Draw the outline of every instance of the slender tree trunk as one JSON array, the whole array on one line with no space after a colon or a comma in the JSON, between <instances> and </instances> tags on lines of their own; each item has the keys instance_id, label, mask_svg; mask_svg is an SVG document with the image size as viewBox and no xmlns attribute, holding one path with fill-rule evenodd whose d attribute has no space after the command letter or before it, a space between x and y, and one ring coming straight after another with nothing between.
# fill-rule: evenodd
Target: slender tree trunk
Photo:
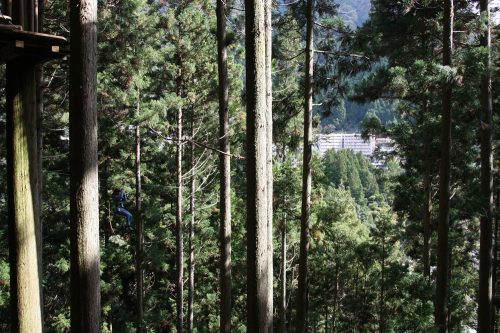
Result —
<instances>
[{"instance_id":1,"label":"slender tree trunk","mask_svg":"<svg viewBox=\"0 0 500 333\"><path fill-rule=\"evenodd\" d=\"M100 331L100 312L99 229L99 214L97 136L96 77L96 46L97 0L70 0L70 24L72 40L71 44L70 79L70 155L71 180L70 184L71 232L71 322L72 331L77 332L91 333Z\"/></svg>"},{"instance_id":2,"label":"slender tree trunk","mask_svg":"<svg viewBox=\"0 0 500 333\"><path fill-rule=\"evenodd\" d=\"M382 247L381 270L381 283L380 288L379 311L379 333L384 333L386 332L385 317L385 265L386 267L385 260L386 260L385 245L386 240L385 239L385 235L383 235L382 238Z\"/></svg>"},{"instance_id":3,"label":"slender tree trunk","mask_svg":"<svg viewBox=\"0 0 500 333\"><path fill-rule=\"evenodd\" d=\"M339 264L340 264L338 260L336 260L335 264L334 283L334 297L333 301L332 322L332 333L336 333L337 323L337 312L338 306L339 284ZM338 249L339 248L335 247L335 258L337 259Z\"/></svg>"},{"instance_id":4,"label":"slender tree trunk","mask_svg":"<svg viewBox=\"0 0 500 333\"><path fill-rule=\"evenodd\" d=\"M287 301L286 303L287 291L286 287L287 285L287 255L286 257L287 249L287 241L286 237L287 227L287 214L285 211L283 225L281 229L281 269L282 273L281 286L280 313L280 333L286 333L286 321L287 323L286 315Z\"/></svg>"},{"instance_id":5,"label":"slender tree trunk","mask_svg":"<svg viewBox=\"0 0 500 333\"><path fill-rule=\"evenodd\" d=\"M36 87L36 115L37 137L37 147L38 185L37 204L36 206L38 219L37 228L37 248L38 258L39 280L43 281L43 261L42 257L43 249L42 245L43 241L42 236L42 209L43 177L43 136L42 125L44 105L43 100L44 91L43 74L43 63L38 63L35 69ZM43 26L42 28L45 5L43 0L35 0L34 3L35 8L34 13L34 19L35 23L34 27L36 32L43 32ZM43 288L40 288L40 298L43 305ZM42 305L42 319L44 316L44 308Z\"/></svg>"},{"instance_id":6,"label":"slender tree trunk","mask_svg":"<svg viewBox=\"0 0 500 333\"><path fill-rule=\"evenodd\" d=\"M494 242L493 246L494 250L493 267L493 290L492 292L494 300L497 296L497 284L498 256L498 252L499 248L498 247L499 225L499 219L497 214L494 220L495 221L494 232ZM498 180L496 186L495 210L497 213L500 206L500 199L499 192L500 186L499 188ZM492 332L496 333L498 330L496 326L496 305L493 306L492 325Z\"/></svg>"},{"instance_id":7,"label":"slender tree trunk","mask_svg":"<svg viewBox=\"0 0 500 333\"><path fill-rule=\"evenodd\" d=\"M103 189L102 201L104 202L105 220L106 225L104 229L105 244L104 245L106 249L109 244L109 238L111 234L112 227L110 228L111 224L110 201L109 190L110 192L109 183L109 167L106 161L103 166L103 170L102 175L100 179Z\"/></svg>"},{"instance_id":8,"label":"slender tree trunk","mask_svg":"<svg viewBox=\"0 0 500 333\"><path fill-rule=\"evenodd\" d=\"M478 309L478 333L490 333L492 329L493 308L492 303L492 267L493 249L492 245L493 227L493 189L492 166L493 162L492 145L492 131L493 127L492 112L492 93L490 67L491 69L490 49L491 49L490 26L489 0L480 0L480 13L487 18L487 25L485 30L481 33L480 42L481 46L488 51L483 60L485 71L482 76L481 89L481 124L480 128L481 140L481 198L482 214L480 222L480 251L479 286Z\"/></svg>"},{"instance_id":9,"label":"slender tree trunk","mask_svg":"<svg viewBox=\"0 0 500 333\"><path fill-rule=\"evenodd\" d=\"M323 332L328 333L329 333L328 328L329 328L328 325L328 321L329 307L327 303L325 311L325 331Z\"/></svg>"},{"instance_id":10,"label":"slender tree trunk","mask_svg":"<svg viewBox=\"0 0 500 333\"><path fill-rule=\"evenodd\" d=\"M219 150L225 154L219 154L220 184L220 200L219 204L220 210L219 243L220 249L220 333L231 333L231 192L230 155L228 97L228 88L227 59L225 22L226 2L222 0L217 0L217 32L218 54L219 100Z\"/></svg>"},{"instance_id":11,"label":"slender tree trunk","mask_svg":"<svg viewBox=\"0 0 500 333\"><path fill-rule=\"evenodd\" d=\"M448 328L447 318L448 316L448 296L449 280L448 276L449 260L449 235L450 191L450 167L451 133L452 93L452 82L445 82L443 85L443 90L442 94L443 104L441 124L441 149L439 195L438 245L437 262L436 292L435 311L435 322L436 328L439 333L448 333ZM444 6L443 29L443 66L452 66L453 42L453 0L444 0Z\"/></svg>"},{"instance_id":12,"label":"slender tree trunk","mask_svg":"<svg viewBox=\"0 0 500 333\"><path fill-rule=\"evenodd\" d=\"M176 293L177 319L176 327L178 333L183 333L183 283L184 261L183 230L183 186L182 163L182 151L183 147L182 138L182 130L183 112L182 108L178 108L177 127L177 201L176 224L176 245L177 270Z\"/></svg>"},{"instance_id":13,"label":"slender tree trunk","mask_svg":"<svg viewBox=\"0 0 500 333\"><path fill-rule=\"evenodd\" d=\"M137 295L136 304L137 318L136 329L137 333L141 333L144 331L143 324L143 315L144 311L143 302L144 295L143 280L143 232L142 209L142 198L141 200L142 193L141 170L141 127L139 123L137 123L135 136L136 142L136 159L135 163L136 169L136 194L135 192L136 200L136 214L135 218L136 234L136 289ZM139 113L140 103L140 91L139 93L137 107L137 113Z\"/></svg>"},{"instance_id":14,"label":"slender tree trunk","mask_svg":"<svg viewBox=\"0 0 500 333\"><path fill-rule=\"evenodd\" d=\"M189 276L188 301L188 332L191 333L193 332L193 326L194 314L193 310L194 302L194 248L193 244L195 223L195 184L196 186L195 177L196 176L195 169L195 145L193 140L191 146L190 167L191 171L190 194L190 216L191 216L189 228L189 238L188 242L189 250L189 260L188 264ZM191 137L194 141L194 113L191 120Z\"/></svg>"},{"instance_id":15,"label":"slender tree trunk","mask_svg":"<svg viewBox=\"0 0 500 333\"><path fill-rule=\"evenodd\" d=\"M297 302L297 333L304 333L306 329L306 319L307 315L306 310L308 282L308 268L309 234L312 178L311 168L312 150L312 117L313 95L313 69L314 61L313 38L313 14L314 0L307 0L306 15L307 19L306 42L306 64L305 81L304 136L303 169L302 202L300 241L299 272Z\"/></svg>"},{"instance_id":16,"label":"slender tree trunk","mask_svg":"<svg viewBox=\"0 0 500 333\"><path fill-rule=\"evenodd\" d=\"M430 155L431 145L431 137L427 130L425 130L424 139L424 173L423 180L425 201L424 202L423 241L423 274L428 280L430 283L430 276L431 238L432 205L432 180L431 175L433 162ZM424 108L424 114L428 113L427 102Z\"/></svg>"},{"instance_id":17,"label":"slender tree trunk","mask_svg":"<svg viewBox=\"0 0 500 333\"><path fill-rule=\"evenodd\" d=\"M268 271L267 275L268 279L268 285L273 286L273 200L273 119L272 96L272 1L265 1L265 31L266 53L265 65L266 77L266 98L267 110L266 114L267 142L267 162L267 193L268 197L267 201L268 209L267 215L268 223L268 230L267 234L268 238ZM267 295L268 297L268 316L273 317L273 294L270 288ZM269 329L269 333L272 333L273 328L271 324Z\"/></svg>"},{"instance_id":18,"label":"slender tree trunk","mask_svg":"<svg viewBox=\"0 0 500 333\"><path fill-rule=\"evenodd\" d=\"M269 220L268 169L267 158L268 154L267 121L268 113L266 97L266 47L265 24L265 9L267 0L245 0L246 32L247 128L247 238L247 332L258 333L269 333L273 328L272 303L269 296L272 292L269 264L271 253L269 253Z\"/></svg>"}]
</instances>

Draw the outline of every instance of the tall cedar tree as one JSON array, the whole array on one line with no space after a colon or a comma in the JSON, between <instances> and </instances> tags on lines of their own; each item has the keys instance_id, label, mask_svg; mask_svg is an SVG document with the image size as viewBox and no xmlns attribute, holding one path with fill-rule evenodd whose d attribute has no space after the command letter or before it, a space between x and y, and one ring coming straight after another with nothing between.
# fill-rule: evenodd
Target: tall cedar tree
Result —
<instances>
[{"instance_id":1,"label":"tall cedar tree","mask_svg":"<svg viewBox=\"0 0 500 333\"><path fill-rule=\"evenodd\" d=\"M96 56L97 38L96 34L97 14L97 0L70 0L70 7L71 49L70 71L70 177L71 243L71 327L73 332L83 332L87 333L100 332L100 274L99 265L100 261L99 246L99 201L97 141Z\"/></svg>"},{"instance_id":2,"label":"tall cedar tree","mask_svg":"<svg viewBox=\"0 0 500 333\"><path fill-rule=\"evenodd\" d=\"M480 223L480 255L478 314L478 333L488 333L492 331L492 317L493 313L492 302L492 267L493 249L492 245L493 239L493 189L492 166L493 162L492 147L492 131L493 127L492 110L492 84L490 71L491 65L491 59L490 55L491 49L490 24L489 0L480 0L480 13L484 20L480 40L480 44L483 49L483 60L484 72L481 79L481 90L480 94L481 106L481 124L480 128L481 144L481 199L482 213Z\"/></svg>"},{"instance_id":3,"label":"tall cedar tree","mask_svg":"<svg viewBox=\"0 0 500 333\"><path fill-rule=\"evenodd\" d=\"M142 203L141 160L141 124L137 122L135 130L135 141L136 145L135 160L135 182L136 188L135 195L136 199L135 216L136 238L136 247L135 251L136 263L136 306L137 316L136 329L137 333L141 333L144 331L143 327L144 305L144 292L143 265L143 251L144 243L142 216ZM138 114L140 110L140 92L138 92L137 109Z\"/></svg>"},{"instance_id":4,"label":"tall cedar tree","mask_svg":"<svg viewBox=\"0 0 500 333\"><path fill-rule=\"evenodd\" d=\"M194 246L193 242L194 240L195 218L196 208L195 204L196 184L196 176L195 147L194 138L195 140L194 118L195 116L193 112L190 124L191 130L190 161L189 167L191 172L190 175L190 219L188 239L188 249L189 253L188 262L188 333L193 333L194 317L194 276L195 272L194 261Z\"/></svg>"},{"instance_id":5,"label":"tall cedar tree","mask_svg":"<svg viewBox=\"0 0 500 333\"><path fill-rule=\"evenodd\" d=\"M267 221L267 234L268 240L267 249L268 253L267 260L267 264L268 270L267 274L269 286L273 286L273 154L272 150L273 144L273 107L272 84L272 1L265 1L265 7L264 11L265 17L265 64L266 86L266 140L267 142L266 149L267 195ZM268 291L268 316L273 317L273 293ZM271 323L270 333L273 329Z\"/></svg>"},{"instance_id":6,"label":"tall cedar tree","mask_svg":"<svg viewBox=\"0 0 500 333\"><path fill-rule=\"evenodd\" d=\"M7 159L9 239L10 248L9 253L10 258L11 304L11 331L16 332L41 332L43 327L40 270L40 251L41 247L40 224L40 206L39 187L40 177L38 159L39 152L37 131L35 62L30 60L25 61L21 58L7 62L6 74L7 82L6 92L7 108ZM34 1L15 1L6 12L12 17L14 24L21 25L25 30L36 31L34 5Z\"/></svg>"},{"instance_id":7,"label":"tall cedar tree","mask_svg":"<svg viewBox=\"0 0 500 333\"><path fill-rule=\"evenodd\" d=\"M297 332L302 333L306 332L307 303L308 275L309 226L310 228L311 202L312 176L311 167L312 169L312 118L313 96L313 71L314 61L313 38L313 19L314 0L307 0L306 15L307 20L306 27L306 44L305 75L304 98L304 141L303 164L302 203L300 241L299 272L298 284L297 305Z\"/></svg>"},{"instance_id":8,"label":"tall cedar tree","mask_svg":"<svg viewBox=\"0 0 500 333\"><path fill-rule=\"evenodd\" d=\"M176 298L177 314L176 325L178 333L183 333L183 289L184 257L183 234L183 181L182 166L183 144L182 140L183 120L183 108L179 106L177 116L177 144L176 161L177 159L176 170L177 184L176 191L177 195L176 216L176 265L177 269L176 284Z\"/></svg>"},{"instance_id":9,"label":"tall cedar tree","mask_svg":"<svg viewBox=\"0 0 500 333\"><path fill-rule=\"evenodd\" d=\"M269 333L273 328L272 307L272 277L270 277L269 261L273 254L269 252L269 207L268 152L267 115L266 36L265 12L268 0L245 0L246 39L246 60L247 135L247 144L246 161L247 167L247 268L247 332Z\"/></svg>"},{"instance_id":10,"label":"tall cedar tree","mask_svg":"<svg viewBox=\"0 0 500 333\"><path fill-rule=\"evenodd\" d=\"M449 266L449 229L450 207L450 163L451 141L451 124L452 102L452 83L448 81L443 82L442 99L441 140L441 154L439 176L440 176L439 189L439 209L438 232L437 266L436 287L435 314L435 322L436 328L439 333L448 333L448 298L449 278L448 274ZM443 28L443 66L452 66L453 44L453 20L454 8L453 0L444 0Z\"/></svg>"},{"instance_id":11,"label":"tall cedar tree","mask_svg":"<svg viewBox=\"0 0 500 333\"><path fill-rule=\"evenodd\" d=\"M217 16L217 37L218 59L218 76L219 84L218 88L219 108L219 149L222 153L219 154L219 163L220 191L219 196L220 218L219 235L220 257L220 333L231 333L231 186L230 158L228 96L228 79L227 58L226 35L226 11L227 5L225 1L221 0L217 0L216 14Z\"/></svg>"}]
</instances>

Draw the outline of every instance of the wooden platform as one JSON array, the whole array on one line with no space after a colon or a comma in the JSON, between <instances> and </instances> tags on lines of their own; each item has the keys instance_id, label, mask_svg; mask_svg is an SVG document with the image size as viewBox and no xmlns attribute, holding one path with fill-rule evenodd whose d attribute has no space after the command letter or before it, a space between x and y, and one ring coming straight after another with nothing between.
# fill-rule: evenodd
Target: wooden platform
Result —
<instances>
[{"instance_id":1,"label":"wooden platform","mask_svg":"<svg viewBox=\"0 0 500 333\"><path fill-rule=\"evenodd\" d=\"M43 62L63 57L69 54L69 43L65 38L58 36L32 32L28 31L23 31L20 26L5 24L0 24L0 62L4 62L20 58L37 62Z\"/></svg>"}]
</instances>

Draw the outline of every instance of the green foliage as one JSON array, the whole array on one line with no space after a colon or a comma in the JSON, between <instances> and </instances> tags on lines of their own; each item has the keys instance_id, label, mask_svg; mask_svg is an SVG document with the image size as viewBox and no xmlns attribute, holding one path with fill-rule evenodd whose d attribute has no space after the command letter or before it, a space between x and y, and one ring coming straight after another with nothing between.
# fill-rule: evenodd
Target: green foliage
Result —
<instances>
[{"instance_id":1,"label":"green foliage","mask_svg":"<svg viewBox=\"0 0 500 333\"><path fill-rule=\"evenodd\" d=\"M376 169L365 156L348 151L329 151L322 157L314 155L309 269L309 331L349 332L433 332L434 275L429 278L422 276L422 228L425 176L430 177L433 218L438 214L437 192L439 155L440 93L442 83L454 84L451 235L450 331L462 332L475 327L479 209L478 120L480 75L485 73L486 49L477 47L477 35L485 28L485 18L475 14L465 1L458 1L455 67L441 66L441 5L439 1L348 0L337 5L329 0L316 1L315 22L315 121L320 118L318 132L364 130L364 134L389 135L396 143L396 152L384 169ZM194 296L195 332L215 332L219 329L218 158L217 72L214 3L204 0L191 1L101 0L99 4L98 39L98 99L101 255L102 332L133 332L136 318L135 237L124 230L122 218L115 216L110 196L114 188L123 188L131 197L126 207L134 213L135 167L135 128L139 125L142 138L142 220L144 224L145 253L144 260L145 324L149 332L171 332L175 325L175 164L176 116L180 108L184 113L184 183L190 182L189 155L195 156L195 292ZM287 242L286 257L289 324L293 322L298 263L302 175L304 35L304 2L277 5L273 15L274 224L275 304L278 304L278 282L283 282L280 253L282 234ZM69 198L67 60L47 64L43 129L43 274L45 327L49 332L66 332L70 330ZM246 180L244 159L232 158L232 215L233 332L246 332ZM235 1L227 12L231 150L235 157L245 155L244 24L241 1ZM9 331L9 283L5 139L0 141L0 264L0 331ZM44 24L46 32L69 36L66 0L49 0ZM493 36L493 87L499 87L499 36ZM5 81L0 84L0 135L5 135ZM434 271L436 235L433 224L431 265ZM499 107L498 93L494 95L494 109ZM185 222L191 218L185 205ZM500 119L494 114L497 133Z\"/></svg>"}]
</instances>

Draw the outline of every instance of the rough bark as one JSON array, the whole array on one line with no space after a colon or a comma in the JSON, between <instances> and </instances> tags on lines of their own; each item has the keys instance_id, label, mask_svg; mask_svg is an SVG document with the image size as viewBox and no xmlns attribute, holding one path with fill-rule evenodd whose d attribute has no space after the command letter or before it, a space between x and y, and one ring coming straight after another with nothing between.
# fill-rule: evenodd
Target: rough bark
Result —
<instances>
[{"instance_id":1,"label":"rough bark","mask_svg":"<svg viewBox=\"0 0 500 333\"><path fill-rule=\"evenodd\" d=\"M36 115L37 137L37 146L38 188L37 203L36 207L39 220L37 224L37 243L39 278L41 282L43 279L43 269L42 246L43 242L42 217L42 208L43 176L43 135L42 131L44 106L43 99L44 91L45 89L43 81L44 74L43 69L43 64L39 63L35 69L36 89ZM35 8L34 15L34 32L43 32L43 21L45 6L44 0L36 0L34 3ZM43 288L40 288L40 297L43 305ZM44 307L42 305L42 319L44 316L43 312Z\"/></svg>"},{"instance_id":2,"label":"rough bark","mask_svg":"<svg viewBox=\"0 0 500 333\"><path fill-rule=\"evenodd\" d=\"M433 161L430 153L431 147L431 137L427 130L424 129L424 145L423 149L424 155L424 173L423 177L424 203L423 212L424 216L423 223L423 251L422 255L423 267L423 274L430 282L430 275L431 237L432 206L432 165ZM427 103L426 101L423 112L423 116L428 112Z\"/></svg>"},{"instance_id":3,"label":"rough bark","mask_svg":"<svg viewBox=\"0 0 500 333\"><path fill-rule=\"evenodd\" d=\"M184 261L183 230L183 186L182 163L182 153L183 145L182 141L183 119L183 109L179 107L177 117L177 151L176 155L177 163L177 191L176 234L176 262L177 266L176 289L176 306L177 312L176 325L178 333L183 333L183 283Z\"/></svg>"},{"instance_id":4,"label":"rough bark","mask_svg":"<svg viewBox=\"0 0 500 333\"><path fill-rule=\"evenodd\" d=\"M6 89L7 131L7 167L9 226L11 293L11 315L12 321L11 331L16 332L37 332L43 330L43 303L41 283L42 277L41 251L42 247L41 224L40 220L41 210L41 155L39 140L41 135L39 124L41 110L38 106L39 96L39 84L38 65L28 59L19 59L7 62L6 71L7 85ZM35 2L18 1L13 4L7 3L7 12L12 18L14 24L22 25L25 30L38 31L38 26L33 25L38 14L34 11Z\"/></svg>"},{"instance_id":5,"label":"rough bark","mask_svg":"<svg viewBox=\"0 0 500 333\"><path fill-rule=\"evenodd\" d=\"M8 184L9 235L10 247L11 315L12 332L42 332L42 307L38 249L39 245L37 238L39 222L39 175L37 163L37 137L35 79L35 64L18 60L7 62L6 76L7 80L7 140Z\"/></svg>"},{"instance_id":6,"label":"rough bark","mask_svg":"<svg viewBox=\"0 0 500 333\"><path fill-rule=\"evenodd\" d=\"M246 158L247 168L247 306L247 332L268 333L273 327L272 306L269 301L269 296L272 292L272 287L269 268L269 242L268 195L267 148L268 144L267 133L266 43L265 28L265 8L267 0L245 0L246 32L246 62L247 116L247 154Z\"/></svg>"},{"instance_id":7,"label":"rough bark","mask_svg":"<svg viewBox=\"0 0 500 333\"><path fill-rule=\"evenodd\" d=\"M144 332L143 323L143 315L144 311L143 300L144 295L143 280L143 234L142 211L142 202L141 197L142 193L141 170L141 127L139 123L136 126L136 131L135 135L136 143L135 165L136 169L135 171L136 181L136 212L135 216L136 238L136 291L137 295L136 302L137 319L136 326L136 331L140 333ZM137 110L139 111L140 103L140 96L138 100Z\"/></svg>"},{"instance_id":8,"label":"rough bark","mask_svg":"<svg viewBox=\"0 0 500 333\"><path fill-rule=\"evenodd\" d=\"M194 265L194 247L193 243L195 223L195 213L196 209L195 204L195 188L196 184L195 177L196 176L195 169L195 145L192 140L190 150L190 168L191 172L190 187L190 219L188 241L189 254L188 263L189 278L188 281L188 332L193 333L194 313ZM191 139L194 140L194 113L191 120Z\"/></svg>"},{"instance_id":9,"label":"rough bark","mask_svg":"<svg viewBox=\"0 0 500 333\"><path fill-rule=\"evenodd\" d=\"M267 202L268 210L267 214L268 224L268 229L267 233L268 237L268 254L267 258L268 262L268 271L267 275L268 279L268 285L273 286L273 154L272 150L273 144L273 119L272 96L272 1L265 1L265 32L266 54L265 64L266 80L266 105L267 109L266 114L266 124L267 150L266 154L267 174L267 192L268 198ZM273 316L273 298L272 289L268 289L268 316L272 318ZM269 331L271 333L273 329L271 324Z\"/></svg>"},{"instance_id":10,"label":"rough bark","mask_svg":"<svg viewBox=\"0 0 500 333\"><path fill-rule=\"evenodd\" d=\"M438 233L437 265L436 288L435 315L435 322L436 328L439 333L448 333L448 327L447 321L448 315L448 298L449 278L448 274L449 264L449 223L450 201L450 167L451 133L452 93L452 82L443 82L442 100L443 104L442 108L441 131L441 155L439 175L440 175L439 190L439 210ZM444 5L443 28L443 66L452 66L453 40L453 0L445 0Z\"/></svg>"},{"instance_id":11,"label":"rough bark","mask_svg":"<svg viewBox=\"0 0 500 333\"><path fill-rule=\"evenodd\" d=\"M480 14L486 18L486 26L480 37L480 45L487 50L483 63L486 70L482 75L481 82L481 124L480 128L481 146L481 199L482 213L480 221L480 249L479 254L480 258L479 277L478 318L478 333L490 333L492 330L493 307L492 302L492 268L493 248L492 244L493 232L493 187L492 166L493 162L492 145L492 131L493 127L492 112L492 93L490 68L491 64L490 51L491 47L489 0L480 0Z\"/></svg>"},{"instance_id":12,"label":"rough bark","mask_svg":"<svg viewBox=\"0 0 500 333\"><path fill-rule=\"evenodd\" d=\"M307 19L306 38L305 81L305 85L304 96L305 100L304 105L304 131L303 166L302 200L301 215L300 247L299 264L298 290L297 297L297 322L296 327L298 333L304 333L306 330L306 319L307 315L306 310L308 282L308 263L309 241L309 232L311 201L312 174L311 171L312 147L312 117L313 95L313 59L314 55L313 44L313 12L314 0L307 0L306 15Z\"/></svg>"},{"instance_id":13,"label":"rough bark","mask_svg":"<svg viewBox=\"0 0 500 333\"><path fill-rule=\"evenodd\" d=\"M287 282L287 255L286 257L287 249L287 241L286 237L287 227L287 216L286 211L284 215L283 225L281 229L281 265L282 277L281 281L280 310L280 333L286 333L287 329L286 328L286 321L287 323L286 314L286 306L287 288L286 290Z\"/></svg>"},{"instance_id":14,"label":"rough bark","mask_svg":"<svg viewBox=\"0 0 500 333\"><path fill-rule=\"evenodd\" d=\"M224 154L219 154L220 184L219 202L220 212L219 242L220 250L220 333L231 333L231 221L230 156L228 98L228 87L227 58L225 20L226 6L226 2L222 0L217 0L217 39L218 49L219 105L219 149Z\"/></svg>"},{"instance_id":15,"label":"rough bark","mask_svg":"<svg viewBox=\"0 0 500 333\"><path fill-rule=\"evenodd\" d=\"M70 7L71 49L70 56L70 170L71 250L71 326L73 332L83 332L88 333L100 331L100 312L99 259L98 159L96 89L96 44L97 0L70 0Z\"/></svg>"}]
</instances>

